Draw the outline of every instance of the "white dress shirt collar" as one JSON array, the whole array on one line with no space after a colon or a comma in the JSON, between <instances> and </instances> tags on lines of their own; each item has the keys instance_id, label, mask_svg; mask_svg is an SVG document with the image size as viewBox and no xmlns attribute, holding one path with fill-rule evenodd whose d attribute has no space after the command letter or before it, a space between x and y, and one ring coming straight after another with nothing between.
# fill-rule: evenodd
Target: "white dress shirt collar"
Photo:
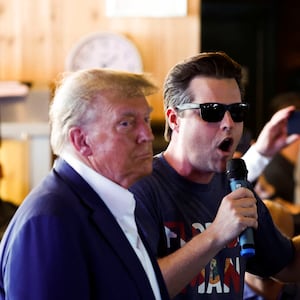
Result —
<instances>
[{"instance_id":1,"label":"white dress shirt collar","mask_svg":"<svg viewBox=\"0 0 300 300\"><path fill-rule=\"evenodd\" d=\"M95 191L101 198L117 220L121 218L125 215L134 215L135 205L135 200L132 193L126 189L103 176L87 166L79 160L68 154L64 153L62 157L75 171L81 175L84 179Z\"/></svg>"}]
</instances>

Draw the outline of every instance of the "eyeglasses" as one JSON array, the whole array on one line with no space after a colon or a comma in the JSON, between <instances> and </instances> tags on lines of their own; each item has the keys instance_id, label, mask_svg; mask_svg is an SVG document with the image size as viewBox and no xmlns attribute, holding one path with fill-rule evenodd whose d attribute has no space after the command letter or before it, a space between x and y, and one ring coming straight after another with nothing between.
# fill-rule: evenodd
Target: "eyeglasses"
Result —
<instances>
[{"instance_id":1,"label":"eyeglasses","mask_svg":"<svg viewBox=\"0 0 300 300\"><path fill-rule=\"evenodd\" d=\"M183 111L181 110L196 109L200 109L200 115L203 120L207 122L220 122L223 118L226 111L229 111L232 118L234 122L242 122L245 120L247 113L249 109L249 103L235 103L227 105L219 103L185 103L180 105L176 106L177 109Z\"/></svg>"}]
</instances>

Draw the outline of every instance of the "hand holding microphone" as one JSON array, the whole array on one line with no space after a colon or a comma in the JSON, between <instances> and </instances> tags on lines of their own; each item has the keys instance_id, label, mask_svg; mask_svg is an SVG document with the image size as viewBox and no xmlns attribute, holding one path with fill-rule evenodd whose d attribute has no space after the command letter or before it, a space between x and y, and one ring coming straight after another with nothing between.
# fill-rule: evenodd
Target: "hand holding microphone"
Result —
<instances>
[{"instance_id":1,"label":"hand holding microphone","mask_svg":"<svg viewBox=\"0 0 300 300\"><path fill-rule=\"evenodd\" d=\"M240 187L249 187L247 180L247 174L248 172L245 163L242 159L233 159L227 162L227 175L230 182L230 185L232 192ZM246 257L250 257L255 255L255 250L253 232L253 228L248 228L239 236L239 241L241 249L241 255Z\"/></svg>"}]
</instances>

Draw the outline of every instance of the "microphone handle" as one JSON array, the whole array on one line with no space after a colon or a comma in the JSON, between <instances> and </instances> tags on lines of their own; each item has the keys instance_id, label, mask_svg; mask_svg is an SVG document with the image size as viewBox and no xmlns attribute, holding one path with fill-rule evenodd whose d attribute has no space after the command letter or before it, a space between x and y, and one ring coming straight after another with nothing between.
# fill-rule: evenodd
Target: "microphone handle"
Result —
<instances>
[{"instance_id":1,"label":"microphone handle","mask_svg":"<svg viewBox=\"0 0 300 300\"><path fill-rule=\"evenodd\" d=\"M246 257L251 257L255 255L255 249L253 229L249 227L242 232L239 237L239 243L241 248L240 252L241 256ZM248 187L247 181L245 180L240 180L236 179L232 178L234 179L230 179L230 186L232 191L233 191L241 187Z\"/></svg>"}]
</instances>

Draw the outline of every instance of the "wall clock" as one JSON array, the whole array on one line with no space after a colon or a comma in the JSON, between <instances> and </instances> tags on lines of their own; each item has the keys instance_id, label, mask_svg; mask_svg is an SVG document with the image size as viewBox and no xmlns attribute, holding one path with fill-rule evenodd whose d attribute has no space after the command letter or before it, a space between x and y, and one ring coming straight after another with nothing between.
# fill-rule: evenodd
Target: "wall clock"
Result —
<instances>
[{"instance_id":1,"label":"wall clock","mask_svg":"<svg viewBox=\"0 0 300 300\"><path fill-rule=\"evenodd\" d=\"M139 52L135 45L127 38L123 35L112 32L97 32L84 37L72 48L66 59L66 63L65 67L67 71L74 71L82 69L98 67L116 69L139 73L143 71L142 60Z\"/></svg>"}]
</instances>

